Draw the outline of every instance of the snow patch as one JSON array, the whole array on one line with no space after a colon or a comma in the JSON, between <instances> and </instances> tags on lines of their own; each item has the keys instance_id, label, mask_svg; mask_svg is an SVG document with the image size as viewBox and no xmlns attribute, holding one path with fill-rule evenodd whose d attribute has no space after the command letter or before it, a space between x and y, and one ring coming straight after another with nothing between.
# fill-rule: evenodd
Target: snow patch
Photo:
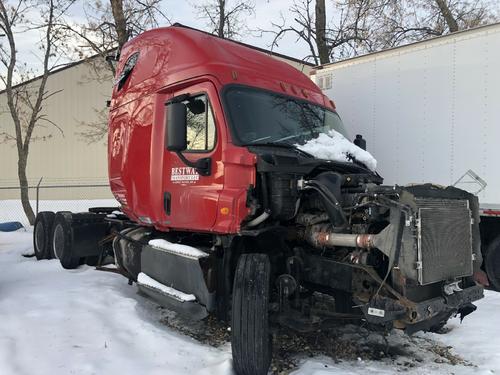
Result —
<instances>
[{"instance_id":1,"label":"snow patch","mask_svg":"<svg viewBox=\"0 0 500 375\"><path fill-rule=\"evenodd\" d=\"M231 349L229 345L217 348L202 344L161 323L165 313L154 303L136 293L136 288L128 285L126 278L115 273L95 271L93 267L83 266L76 270L63 270L58 260L47 260L37 261L33 258L24 258L20 254L33 251L33 238L32 227L25 232L0 233L0 375L7 375L105 375L109 374L132 375L143 374L152 375L179 374L202 375L234 375L231 364Z\"/></svg>"},{"instance_id":2,"label":"snow patch","mask_svg":"<svg viewBox=\"0 0 500 375\"><path fill-rule=\"evenodd\" d=\"M173 288L160 283L147 275L141 272L138 276L138 283L146 286L152 288L159 290L164 293L169 295L182 302L192 302L196 300L195 296L191 294L187 294Z\"/></svg>"},{"instance_id":3,"label":"snow patch","mask_svg":"<svg viewBox=\"0 0 500 375\"><path fill-rule=\"evenodd\" d=\"M175 244L163 239L153 239L148 242L148 244L155 248L168 251L185 257L197 259L208 256L208 254L200 250L190 246L179 244Z\"/></svg>"},{"instance_id":4,"label":"snow patch","mask_svg":"<svg viewBox=\"0 0 500 375\"><path fill-rule=\"evenodd\" d=\"M316 157L317 158L342 162L352 161L351 157L353 157L357 160L366 165L371 171L375 171L377 166L377 161L370 153L360 148L348 140L340 133L332 129L327 133L329 134L322 133L316 138L310 140L303 145L294 145L298 148Z\"/></svg>"}]
</instances>

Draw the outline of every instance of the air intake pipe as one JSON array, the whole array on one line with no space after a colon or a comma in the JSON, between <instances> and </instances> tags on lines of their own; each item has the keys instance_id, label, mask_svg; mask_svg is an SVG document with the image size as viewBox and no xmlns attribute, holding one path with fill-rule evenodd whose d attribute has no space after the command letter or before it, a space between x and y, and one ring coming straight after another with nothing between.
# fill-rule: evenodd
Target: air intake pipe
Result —
<instances>
[{"instance_id":1,"label":"air intake pipe","mask_svg":"<svg viewBox=\"0 0 500 375\"><path fill-rule=\"evenodd\" d=\"M338 233L334 231L332 226L319 224L313 225L302 231L299 235L313 246L317 248L348 247L364 249L370 249L377 248L389 257L393 257L401 244L401 234L398 229L398 225L390 224L378 234L360 234Z\"/></svg>"},{"instance_id":2,"label":"air intake pipe","mask_svg":"<svg viewBox=\"0 0 500 375\"><path fill-rule=\"evenodd\" d=\"M317 248L334 247L338 246L341 247L348 247L368 249L375 247L375 241L376 235L372 234L356 234L338 233L334 232L329 228L322 225L314 225L302 233L304 239L308 241L312 245Z\"/></svg>"}]
</instances>

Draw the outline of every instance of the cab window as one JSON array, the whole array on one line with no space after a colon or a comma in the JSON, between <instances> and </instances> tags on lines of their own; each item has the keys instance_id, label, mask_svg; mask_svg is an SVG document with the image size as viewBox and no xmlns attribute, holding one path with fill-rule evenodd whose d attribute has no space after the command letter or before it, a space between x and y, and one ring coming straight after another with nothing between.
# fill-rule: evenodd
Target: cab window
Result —
<instances>
[{"instance_id":1,"label":"cab window","mask_svg":"<svg viewBox=\"0 0 500 375\"><path fill-rule=\"evenodd\" d=\"M118 77L117 82L118 90L121 90L131 73L137 62L139 56L139 52L134 52L128 59L124 65L123 69Z\"/></svg>"},{"instance_id":2,"label":"cab window","mask_svg":"<svg viewBox=\"0 0 500 375\"><path fill-rule=\"evenodd\" d=\"M187 152L204 152L213 150L215 146L216 134L216 130L214 118L211 106L206 95L204 93L203 95L195 96L184 102L187 108Z\"/></svg>"}]
</instances>

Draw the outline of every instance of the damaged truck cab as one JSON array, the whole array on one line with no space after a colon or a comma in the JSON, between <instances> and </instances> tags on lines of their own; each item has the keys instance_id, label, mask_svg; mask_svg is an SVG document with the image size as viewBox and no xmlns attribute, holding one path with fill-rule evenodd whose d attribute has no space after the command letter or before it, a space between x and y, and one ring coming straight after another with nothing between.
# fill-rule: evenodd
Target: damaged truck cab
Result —
<instances>
[{"instance_id":1,"label":"damaged truck cab","mask_svg":"<svg viewBox=\"0 0 500 375\"><path fill-rule=\"evenodd\" d=\"M308 77L282 61L243 45L180 26L147 31L127 43L121 52L109 115L109 176L112 192L121 205L122 214L104 218L114 239L112 247L118 268L145 293L166 306L202 318L211 313L224 320L230 320L234 366L239 375L267 374L271 359L271 329L277 324L301 331L317 330L340 318L362 319L377 326L413 331L438 329L454 314L466 315L476 309L472 302L483 297L483 288L473 280L474 270L480 267L478 198L462 190L428 184L412 186L385 186L364 151L354 146L338 150L333 142L318 156L310 146L329 138L344 143L346 132L333 104Z\"/></svg>"}]
</instances>

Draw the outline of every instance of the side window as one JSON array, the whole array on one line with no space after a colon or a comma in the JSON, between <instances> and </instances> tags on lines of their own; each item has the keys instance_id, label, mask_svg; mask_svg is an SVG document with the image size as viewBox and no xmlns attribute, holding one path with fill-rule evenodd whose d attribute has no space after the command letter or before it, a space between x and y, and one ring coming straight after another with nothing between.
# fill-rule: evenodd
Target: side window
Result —
<instances>
[{"instance_id":1,"label":"side window","mask_svg":"<svg viewBox=\"0 0 500 375\"><path fill-rule=\"evenodd\" d=\"M117 86L118 90L121 90L131 73L133 69L137 62L139 56L139 52L134 52L128 59L124 65L124 66L117 80Z\"/></svg>"},{"instance_id":2,"label":"side window","mask_svg":"<svg viewBox=\"0 0 500 375\"><path fill-rule=\"evenodd\" d=\"M216 133L215 123L213 113L210 104L206 95L199 95L185 102L187 109L187 151L197 152L210 151L215 147Z\"/></svg>"}]
</instances>

